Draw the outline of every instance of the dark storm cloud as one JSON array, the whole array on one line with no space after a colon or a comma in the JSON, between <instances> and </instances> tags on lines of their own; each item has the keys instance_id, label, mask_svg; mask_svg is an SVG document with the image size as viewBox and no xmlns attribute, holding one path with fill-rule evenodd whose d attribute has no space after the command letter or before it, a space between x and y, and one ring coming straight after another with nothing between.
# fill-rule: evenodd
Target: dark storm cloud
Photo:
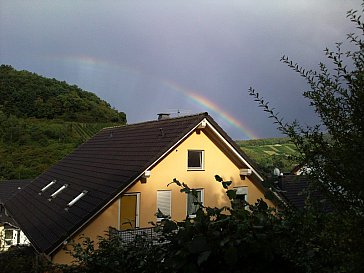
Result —
<instances>
[{"instance_id":1,"label":"dark storm cloud","mask_svg":"<svg viewBox=\"0 0 364 273\"><path fill-rule=\"evenodd\" d=\"M229 124L218 112L227 112L260 137L270 137L278 134L271 122L247 94L249 86L256 87L289 120L297 119L310 124L316 118L301 95L307 88L303 81L278 60L284 53L307 68L315 68L323 58L323 48L334 47L335 42L345 40L345 34L351 31L351 25L345 17L345 12L352 8L359 9L361 1L320 0L234 1L164 1L160 0L150 1L27 1L3 0L0 4L0 62L12 65L18 69L24 69L71 83L93 92L121 111L126 111L129 122L154 119L157 112L175 109L183 109L191 113L209 111L234 138L246 138L244 132ZM219 111L215 112L191 100L190 94L198 94L218 106Z\"/></svg>"}]
</instances>

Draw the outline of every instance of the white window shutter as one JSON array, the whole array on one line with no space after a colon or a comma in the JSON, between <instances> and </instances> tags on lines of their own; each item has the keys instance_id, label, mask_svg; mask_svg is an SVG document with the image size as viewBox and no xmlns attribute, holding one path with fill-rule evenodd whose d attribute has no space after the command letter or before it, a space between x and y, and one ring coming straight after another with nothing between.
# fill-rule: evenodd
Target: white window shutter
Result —
<instances>
[{"instance_id":1,"label":"white window shutter","mask_svg":"<svg viewBox=\"0 0 364 273\"><path fill-rule=\"evenodd\" d=\"M158 212L158 208L164 215L168 216L171 216L171 192L170 190L167 190L163 191L157 191L157 210Z\"/></svg>"}]
</instances>

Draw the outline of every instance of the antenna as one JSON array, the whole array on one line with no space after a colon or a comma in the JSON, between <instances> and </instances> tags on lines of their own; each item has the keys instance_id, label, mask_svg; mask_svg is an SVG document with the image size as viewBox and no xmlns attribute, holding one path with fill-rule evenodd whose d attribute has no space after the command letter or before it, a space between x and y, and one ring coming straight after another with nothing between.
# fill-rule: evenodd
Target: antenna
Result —
<instances>
[{"instance_id":1,"label":"antenna","mask_svg":"<svg viewBox=\"0 0 364 273\"><path fill-rule=\"evenodd\" d=\"M183 109L177 108L179 109L167 109L167 111L164 111L170 114L173 114L177 116L178 117L185 115L190 114L192 111L188 109Z\"/></svg>"}]
</instances>

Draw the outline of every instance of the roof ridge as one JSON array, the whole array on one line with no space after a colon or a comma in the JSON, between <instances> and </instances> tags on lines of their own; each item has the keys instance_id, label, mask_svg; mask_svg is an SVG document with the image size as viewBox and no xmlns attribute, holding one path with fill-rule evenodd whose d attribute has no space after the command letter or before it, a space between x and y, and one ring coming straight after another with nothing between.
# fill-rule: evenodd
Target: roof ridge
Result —
<instances>
[{"instance_id":1,"label":"roof ridge","mask_svg":"<svg viewBox=\"0 0 364 273\"><path fill-rule=\"evenodd\" d=\"M140 122L133 123L129 124L112 126L102 128L101 131L103 130L117 128L127 127L134 126L138 126L142 125L147 124L164 121L173 121L178 119L182 119L195 117L200 116L208 116L208 112L202 112L198 113L195 114L179 116L165 119L161 120L152 120Z\"/></svg>"}]
</instances>

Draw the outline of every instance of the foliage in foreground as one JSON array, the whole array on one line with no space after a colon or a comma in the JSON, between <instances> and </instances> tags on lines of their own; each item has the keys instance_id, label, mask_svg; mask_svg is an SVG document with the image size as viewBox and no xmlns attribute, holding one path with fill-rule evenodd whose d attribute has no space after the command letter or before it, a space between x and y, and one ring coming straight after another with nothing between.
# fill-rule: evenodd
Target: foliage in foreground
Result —
<instances>
[{"instance_id":1,"label":"foliage in foreground","mask_svg":"<svg viewBox=\"0 0 364 273\"><path fill-rule=\"evenodd\" d=\"M53 270L52 265L47 261L45 257L36 254L34 250L31 246L14 246L16 247L11 247L8 251L4 252L0 252L0 273L34 273L47 272L48 269Z\"/></svg>"},{"instance_id":2,"label":"foliage in foreground","mask_svg":"<svg viewBox=\"0 0 364 273\"><path fill-rule=\"evenodd\" d=\"M346 14L355 25L358 33L349 34L348 39L353 49L342 53L342 43L337 43L336 51L325 49L325 56L332 62L329 66L320 62L319 71L307 70L294 63L284 56L281 60L306 80L310 89L303 94L309 101L320 118L320 123L312 127L303 127L296 121L290 124L284 122L254 89L250 88L250 93L264 110L274 119L280 131L289 137L296 147L298 152L297 159L300 164L310 170L308 174L316 187L327 196L336 208L344 212L349 212L364 216L364 162L363 158L364 150L364 42L364 24L361 20L361 15L356 11L350 11ZM328 67L334 67L331 71Z\"/></svg>"},{"instance_id":3,"label":"foliage in foreground","mask_svg":"<svg viewBox=\"0 0 364 273\"><path fill-rule=\"evenodd\" d=\"M236 192L228 188L232 181L223 181L221 177L216 176L216 181L222 184L231 202L231 206L219 208L204 207L201 203L196 203L199 207L195 218L187 218L183 221L176 222L166 218L159 223L155 224L155 231L159 233L159 240L157 244L146 237L137 237L135 241L125 243L117 236L101 238L96 249L95 243L85 237L82 243L75 244L71 253L76 261L75 265L58 268L65 272L73 273L84 272L218 272L333 272L360 272L358 265L359 260L352 259L352 254L347 247L351 234L339 234L336 230L346 231L353 227L351 222L344 222L331 213L319 213L314 204L308 199L306 209L301 211L290 210L280 211L271 208L262 200L258 200L256 204L249 205L236 198ZM183 193L197 194L195 190L190 188L185 184L175 179L173 183L180 187Z\"/></svg>"},{"instance_id":4,"label":"foliage in foreground","mask_svg":"<svg viewBox=\"0 0 364 273\"><path fill-rule=\"evenodd\" d=\"M347 38L352 49L344 53L342 43L337 43L335 51L325 49L325 55L331 63L327 65L321 62L318 71L306 70L284 56L281 60L306 80L310 89L302 94L309 100L311 105L320 118L320 123L312 127L304 127L296 121L290 124L284 122L260 95L254 89L250 88L250 93L264 110L274 119L280 131L289 137L295 145L298 152L297 160L306 170L311 182L309 190L318 190L331 204L333 211L333 219L336 225L329 225L329 231L317 247L321 248L333 243L338 245L337 249L331 249L324 257L329 260L331 255L337 256L335 272L364 272L364 266L364 228L364 158L364 47L364 24L361 20L362 12L350 10L346 16L355 24L355 33L348 34ZM306 222L302 230L303 234L308 233L312 227L312 222ZM323 217L318 211L313 210L313 218L320 222Z\"/></svg>"},{"instance_id":5,"label":"foliage in foreground","mask_svg":"<svg viewBox=\"0 0 364 273\"><path fill-rule=\"evenodd\" d=\"M215 208L206 207L198 203L199 208L195 218L187 218L181 222L176 222L166 218L162 222L155 224L155 230L161 235L157 244L144 237L139 237L134 241L128 243L122 242L116 235L109 238L101 238L96 250L93 242L85 238L83 243L74 245L74 249L71 253L77 262L74 266L61 268L65 272L192 272L301 272L300 268L292 262L287 254L283 245L288 235L279 213L268 208L267 204L260 199L255 205L249 205L249 211L244 208L248 205L236 199L235 191L227 189L231 181L224 181L217 175L216 180L226 188L226 193L232 202L231 207ZM173 183L181 187L181 192L198 194L184 183L174 179Z\"/></svg>"}]
</instances>

